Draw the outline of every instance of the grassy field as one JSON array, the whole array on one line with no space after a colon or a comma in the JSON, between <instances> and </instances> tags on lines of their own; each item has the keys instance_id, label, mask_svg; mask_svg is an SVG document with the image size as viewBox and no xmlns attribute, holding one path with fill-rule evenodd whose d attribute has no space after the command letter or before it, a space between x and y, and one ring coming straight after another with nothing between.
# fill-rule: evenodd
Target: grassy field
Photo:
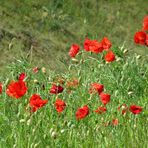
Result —
<instances>
[{"instance_id":1,"label":"grassy field","mask_svg":"<svg viewBox=\"0 0 148 148\"><path fill-rule=\"evenodd\" d=\"M147 105L148 93L148 69L146 61L135 54L130 57L124 53L124 48L117 49L118 56L116 55L117 60L111 63L105 63L102 58L102 54L97 55L82 51L77 56L78 62L71 61L65 73L55 73L51 71L46 72L41 70L37 73L33 73L32 68L27 61L19 61L12 65L10 71L8 71L9 76L0 80L3 82L3 92L0 96L1 101L0 106L1 106L0 117L0 139L1 137L0 146L2 148L8 147L25 148L48 148L52 147L63 148L76 148L80 147L85 148L89 147L96 148L108 147L113 148L117 147L136 148L147 148L147 144L148 134L147 130L148 118L147 119L148 111ZM18 74L25 71L26 75L25 81L29 90L27 92L23 97L16 99L11 97L6 94L8 86L12 80L17 81ZM95 93L90 95L89 91L90 87L93 82L99 83L104 85L104 92L110 94L111 98L110 102L106 105L107 109L106 113L98 114L94 112L99 106L102 106L99 95ZM30 97L34 94L39 94L43 100L48 100L47 104L35 112L31 112ZM77 109L85 105L89 106L89 114L83 119L77 120L75 116ZM63 112L59 113L56 111L55 104L56 99L59 98L66 102L66 107ZM51 94L52 82L63 87L64 91L58 94ZM135 104L143 108L140 114L135 115L129 110L130 106ZM73 79L77 79L78 85L69 84ZM125 114L120 114L125 108L124 103L127 106ZM118 120L117 124L113 124L113 120ZM113 49L114 53L117 50ZM117 109L121 106L120 110Z\"/></svg>"},{"instance_id":2,"label":"grassy field","mask_svg":"<svg viewBox=\"0 0 148 148\"><path fill-rule=\"evenodd\" d=\"M135 1L135 0L128 1L128 0L123 1L117 0L106 1L102 0L99 1L95 0L87 0L83 1L77 0L41 0L25 0L21 1L17 0L0 0L0 54L0 70L1 72L5 70L7 65L16 59L20 59L20 57L30 60L33 65L41 66L44 65L49 68L53 70L63 71L65 67L64 67L62 63L67 63L68 59L66 54L69 49L70 45L75 42L80 43L83 41L85 36L88 36L92 38L97 38L98 40L107 35L115 46L119 46L125 43L125 46L129 51L136 52L143 55L147 55L147 49L144 47L135 47L133 41L133 37L135 32L141 29L142 22L143 18L148 12L147 6L148 2L146 1L141 2L140 0Z\"/></svg>"},{"instance_id":3,"label":"grassy field","mask_svg":"<svg viewBox=\"0 0 148 148\"><path fill-rule=\"evenodd\" d=\"M140 31L142 26L143 17L148 14L148 2L137 0L126 1L113 0L107 1L87 0L83 1L77 0L26 0L22 1L16 0L0 0L0 74L0 147L1 148L90 148L147 148L148 130L148 108L147 104L148 96L148 47L134 44L133 37L136 31ZM106 62L104 58L107 51L105 50L101 53L97 54L83 50L83 45L85 37L92 39L102 40L103 36L107 36L112 43L111 49L115 55L115 60L111 62ZM75 59L71 59L68 52L73 43L79 44L81 49ZM93 82L105 87L100 92L92 87ZM108 102L104 104L102 96L104 93L110 95L110 99L104 98ZM66 102L58 106L56 103L60 99ZM22 72L25 73L24 80L19 80L24 76L19 77ZM106 111L99 112L100 107L106 108ZM134 111L130 108L134 105L138 106ZM78 119L79 114L85 115L82 119ZM37 66L40 68L35 71L32 68ZM55 85L60 86L60 88L55 88ZM33 94L39 94L40 98ZM61 113L58 109L62 109ZM16 81L15 84L12 80Z\"/></svg>"}]
</instances>

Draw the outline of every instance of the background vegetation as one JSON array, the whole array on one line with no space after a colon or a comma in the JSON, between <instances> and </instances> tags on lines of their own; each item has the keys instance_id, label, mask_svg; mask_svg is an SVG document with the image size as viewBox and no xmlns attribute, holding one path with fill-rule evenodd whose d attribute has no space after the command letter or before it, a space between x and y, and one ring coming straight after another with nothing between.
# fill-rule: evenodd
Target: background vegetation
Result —
<instances>
[{"instance_id":1,"label":"background vegetation","mask_svg":"<svg viewBox=\"0 0 148 148\"><path fill-rule=\"evenodd\" d=\"M117 0L50 0L0 0L0 68L0 72L4 72L7 64L21 57L27 58L36 66L40 66L45 65L51 69L55 69L59 71L64 70L64 66L62 63L67 63L68 59L67 52L72 43L83 43L85 36L89 36L91 38L98 38L99 41L102 37L107 36L112 42L114 46L119 46L125 43L125 47L130 51L139 53L143 55L147 55L147 51L146 47L138 47L134 45L133 40L133 36L135 32L141 29L143 17L148 13L148 1L134 0L123 0L125 1Z\"/></svg>"},{"instance_id":2,"label":"background vegetation","mask_svg":"<svg viewBox=\"0 0 148 148\"><path fill-rule=\"evenodd\" d=\"M135 148L147 148L147 143L148 135L147 131L148 119L147 117L148 113L147 103L148 95L148 48L145 46L138 46L134 44L133 37L136 31L141 30L143 17L148 14L148 1L135 0L77 0L0 0L0 80L2 87L2 94L0 94L0 148L48 148L53 147L62 148L76 148L81 147L86 148L90 147L95 148L99 147L103 148L107 147L112 148L118 147ZM111 49L116 55L116 61L107 64L103 59L104 52L98 55L84 51L80 51L74 62L67 54L72 43L79 43L83 48L83 41L86 36L91 38L100 40L106 35L113 44ZM17 80L21 71L26 74L25 80L29 91L20 99L14 99L6 94L7 87L12 80ZM103 114L99 115L94 112L101 104L98 94L92 95L88 92L90 85L95 82L101 83L105 87L104 92L111 94L111 100L107 105L107 112ZM47 104L34 113L31 112L29 102L31 96L36 93L40 95L43 100L48 100ZM128 110L124 116L116 109L123 104L125 104L129 107L134 104L142 107L142 112L138 115L134 115ZM90 107L90 114L84 119L77 121L75 117L76 110L86 104ZM60 98L66 102L66 109L60 114L56 112L54 104L57 98ZM49 91L53 82L63 86L64 91L58 95L50 94ZM73 79L78 79L78 87L69 89L66 84ZM40 69L37 73L33 73L32 66L46 67L46 71ZM116 118L119 122L116 126L111 122ZM129 50L129 55L124 51Z\"/></svg>"}]
</instances>

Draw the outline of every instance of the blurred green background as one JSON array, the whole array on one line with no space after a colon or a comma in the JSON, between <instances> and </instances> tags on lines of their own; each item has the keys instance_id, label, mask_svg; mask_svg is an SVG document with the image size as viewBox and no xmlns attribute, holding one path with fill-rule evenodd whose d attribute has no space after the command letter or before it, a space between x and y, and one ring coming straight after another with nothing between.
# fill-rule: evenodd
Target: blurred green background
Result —
<instances>
[{"instance_id":1,"label":"blurred green background","mask_svg":"<svg viewBox=\"0 0 148 148\"><path fill-rule=\"evenodd\" d=\"M43 66L60 71L64 70L64 66L63 62L65 63L69 62L68 51L72 43L77 43L83 46L83 42L85 37L86 36L100 40L105 36L106 36L110 39L114 46L121 46L124 42L126 48L132 53L136 52L145 56L148 52L148 48L143 46L135 46L133 39L134 33L142 28L142 23L143 19L148 13L148 1L144 0L84 0L0 0L0 73L4 73L6 66L17 59L26 58L31 61L34 66Z\"/></svg>"}]
</instances>

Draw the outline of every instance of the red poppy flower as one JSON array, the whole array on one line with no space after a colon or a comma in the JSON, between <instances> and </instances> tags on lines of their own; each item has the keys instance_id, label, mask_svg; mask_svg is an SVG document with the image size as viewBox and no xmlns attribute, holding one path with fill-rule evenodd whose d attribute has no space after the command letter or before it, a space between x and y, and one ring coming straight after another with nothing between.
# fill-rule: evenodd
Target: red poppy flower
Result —
<instances>
[{"instance_id":1,"label":"red poppy flower","mask_svg":"<svg viewBox=\"0 0 148 148\"><path fill-rule=\"evenodd\" d=\"M93 93L98 92L100 94L104 89L104 85L97 83L93 83L92 82L91 87L89 91L91 93Z\"/></svg>"},{"instance_id":2,"label":"red poppy flower","mask_svg":"<svg viewBox=\"0 0 148 148\"><path fill-rule=\"evenodd\" d=\"M131 105L129 109L133 114L138 114L142 112L142 107L134 105Z\"/></svg>"},{"instance_id":3,"label":"red poppy flower","mask_svg":"<svg viewBox=\"0 0 148 148\"><path fill-rule=\"evenodd\" d=\"M80 49L79 45L75 44L73 44L70 49L69 54L71 58L72 56L72 58L76 56Z\"/></svg>"},{"instance_id":4,"label":"red poppy flower","mask_svg":"<svg viewBox=\"0 0 148 148\"><path fill-rule=\"evenodd\" d=\"M79 120L85 118L89 113L89 109L87 105L84 106L80 108L76 111L76 119Z\"/></svg>"},{"instance_id":5,"label":"red poppy flower","mask_svg":"<svg viewBox=\"0 0 148 148\"><path fill-rule=\"evenodd\" d=\"M114 119L113 118L112 123L114 126L118 125L119 121L118 119Z\"/></svg>"},{"instance_id":6,"label":"red poppy flower","mask_svg":"<svg viewBox=\"0 0 148 148\"><path fill-rule=\"evenodd\" d=\"M67 85L66 83L67 88L75 88L79 85L79 81L77 79L73 79L69 81L67 81Z\"/></svg>"},{"instance_id":7,"label":"red poppy flower","mask_svg":"<svg viewBox=\"0 0 148 148\"><path fill-rule=\"evenodd\" d=\"M109 94L101 93L100 96L101 102L105 105L110 102L110 95Z\"/></svg>"},{"instance_id":8,"label":"red poppy flower","mask_svg":"<svg viewBox=\"0 0 148 148\"><path fill-rule=\"evenodd\" d=\"M90 48L89 46L90 51L95 53L98 54L98 53L103 51L103 49L102 44L97 41L98 40L93 40L91 43Z\"/></svg>"},{"instance_id":9,"label":"red poppy flower","mask_svg":"<svg viewBox=\"0 0 148 148\"><path fill-rule=\"evenodd\" d=\"M87 38L86 38L84 42L84 49L87 51L91 50L89 48L89 47L91 43L91 40Z\"/></svg>"},{"instance_id":10,"label":"red poppy flower","mask_svg":"<svg viewBox=\"0 0 148 148\"><path fill-rule=\"evenodd\" d=\"M24 81L23 80L25 79L26 75L25 73L21 73L18 78L18 80Z\"/></svg>"},{"instance_id":11,"label":"red poppy flower","mask_svg":"<svg viewBox=\"0 0 148 148\"><path fill-rule=\"evenodd\" d=\"M126 113L128 110L128 108L126 104L122 104L122 105L118 107L118 111L122 110L121 114L122 112L122 115L126 114Z\"/></svg>"},{"instance_id":12,"label":"red poppy flower","mask_svg":"<svg viewBox=\"0 0 148 148\"><path fill-rule=\"evenodd\" d=\"M108 51L104 58L106 58L104 59L108 62L113 62L115 60L115 56L113 52L112 51Z\"/></svg>"},{"instance_id":13,"label":"red poppy flower","mask_svg":"<svg viewBox=\"0 0 148 148\"><path fill-rule=\"evenodd\" d=\"M98 53L103 51L103 49L102 44L97 41L98 40L93 40L85 39L84 45L84 49L87 51L90 51L95 53L98 54Z\"/></svg>"},{"instance_id":14,"label":"red poppy flower","mask_svg":"<svg viewBox=\"0 0 148 148\"><path fill-rule=\"evenodd\" d=\"M101 41L103 49L107 49L106 50L110 48L112 45L110 41L107 37L104 37L102 41Z\"/></svg>"},{"instance_id":15,"label":"red poppy flower","mask_svg":"<svg viewBox=\"0 0 148 148\"><path fill-rule=\"evenodd\" d=\"M38 67L34 67L33 70L34 73L38 73L39 69Z\"/></svg>"},{"instance_id":16,"label":"red poppy flower","mask_svg":"<svg viewBox=\"0 0 148 148\"><path fill-rule=\"evenodd\" d=\"M136 32L134 36L134 40L136 44L138 44L145 45L146 41L146 33L142 31L138 32Z\"/></svg>"},{"instance_id":17,"label":"red poppy flower","mask_svg":"<svg viewBox=\"0 0 148 148\"><path fill-rule=\"evenodd\" d=\"M66 107L66 103L62 100L61 99L57 99L55 103L55 107L57 111L57 112L61 113L65 108Z\"/></svg>"},{"instance_id":18,"label":"red poppy flower","mask_svg":"<svg viewBox=\"0 0 148 148\"><path fill-rule=\"evenodd\" d=\"M58 86L55 84L53 84L50 90L50 93L53 94L57 94L63 92L64 88L62 86L58 85Z\"/></svg>"},{"instance_id":19,"label":"red poppy flower","mask_svg":"<svg viewBox=\"0 0 148 148\"><path fill-rule=\"evenodd\" d=\"M48 100L42 100L42 98L37 94L33 94L30 99L30 103L29 103L31 108L33 109L30 111L34 112L45 105L46 103L47 105Z\"/></svg>"},{"instance_id":20,"label":"red poppy flower","mask_svg":"<svg viewBox=\"0 0 148 148\"><path fill-rule=\"evenodd\" d=\"M18 82L12 81L8 86L6 91L7 95L10 95L8 96L13 97L17 99L23 96L24 96L27 91L28 88L27 87L25 82L23 81L16 81Z\"/></svg>"},{"instance_id":21,"label":"red poppy flower","mask_svg":"<svg viewBox=\"0 0 148 148\"><path fill-rule=\"evenodd\" d=\"M147 47L148 45L148 35L147 33L146 42Z\"/></svg>"},{"instance_id":22,"label":"red poppy flower","mask_svg":"<svg viewBox=\"0 0 148 148\"><path fill-rule=\"evenodd\" d=\"M107 111L106 107L98 107L98 109L94 111L97 112L95 113L101 114L106 112Z\"/></svg>"},{"instance_id":23,"label":"red poppy flower","mask_svg":"<svg viewBox=\"0 0 148 148\"><path fill-rule=\"evenodd\" d=\"M143 21L143 30L146 31L148 30L148 16L146 16Z\"/></svg>"},{"instance_id":24,"label":"red poppy flower","mask_svg":"<svg viewBox=\"0 0 148 148\"><path fill-rule=\"evenodd\" d=\"M56 80L59 84L63 85L65 83L65 79L61 77L58 77L60 78L56 78L58 79Z\"/></svg>"},{"instance_id":25,"label":"red poppy flower","mask_svg":"<svg viewBox=\"0 0 148 148\"><path fill-rule=\"evenodd\" d=\"M2 93L2 89L3 85L0 81L0 95Z\"/></svg>"}]
</instances>

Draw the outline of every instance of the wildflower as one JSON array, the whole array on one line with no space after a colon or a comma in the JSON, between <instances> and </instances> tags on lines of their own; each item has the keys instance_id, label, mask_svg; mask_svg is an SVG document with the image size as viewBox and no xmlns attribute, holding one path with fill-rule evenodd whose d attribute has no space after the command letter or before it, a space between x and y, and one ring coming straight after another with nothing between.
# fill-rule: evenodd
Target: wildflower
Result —
<instances>
[{"instance_id":1,"label":"wildflower","mask_svg":"<svg viewBox=\"0 0 148 148\"><path fill-rule=\"evenodd\" d=\"M25 79L26 75L25 73L21 73L18 78L18 80L24 81L23 80Z\"/></svg>"},{"instance_id":2,"label":"wildflower","mask_svg":"<svg viewBox=\"0 0 148 148\"><path fill-rule=\"evenodd\" d=\"M122 104L122 105L118 107L118 111L122 110L121 114L122 112L122 115L126 114L126 113L128 110L128 108L126 104Z\"/></svg>"},{"instance_id":3,"label":"wildflower","mask_svg":"<svg viewBox=\"0 0 148 148\"><path fill-rule=\"evenodd\" d=\"M118 125L119 121L118 119L114 119L113 118L112 123L114 126Z\"/></svg>"},{"instance_id":4,"label":"wildflower","mask_svg":"<svg viewBox=\"0 0 148 148\"><path fill-rule=\"evenodd\" d=\"M24 81L20 81L14 82L16 81L11 81L11 82L8 86L6 91L7 95L10 95L8 96L13 97L17 99L23 96L24 96L27 91L28 88L27 87L25 82Z\"/></svg>"},{"instance_id":5,"label":"wildflower","mask_svg":"<svg viewBox=\"0 0 148 148\"><path fill-rule=\"evenodd\" d=\"M142 31L138 32L136 32L134 36L134 40L136 44L138 44L145 45L146 41L146 33Z\"/></svg>"},{"instance_id":6,"label":"wildflower","mask_svg":"<svg viewBox=\"0 0 148 148\"><path fill-rule=\"evenodd\" d=\"M79 120L85 118L89 113L89 109L87 105L84 106L80 108L76 111L76 119Z\"/></svg>"},{"instance_id":7,"label":"wildflower","mask_svg":"<svg viewBox=\"0 0 148 148\"><path fill-rule=\"evenodd\" d=\"M55 107L57 111L57 112L61 113L65 108L66 107L66 103L62 100L61 99L57 99L55 103Z\"/></svg>"},{"instance_id":8,"label":"wildflower","mask_svg":"<svg viewBox=\"0 0 148 148\"><path fill-rule=\"evenodd\" d=\"M108 50L112 45L110 41L107 37L104 37L102 41L101 41L103 49Z\"/></svg>"},{"instance_id":9,"label":"wildflower","mask_svg":"<svg viewBox=\"0 0 148 148\"><path fill-rule=\"evenodd\" d=\"M58 78L57 79L58 83L60 84L64 84L65 82L64 78L60 77Z\"/></svg>"},{"instance_id":10,"label":"wildflower","mask_svg":"<svg viewBox=\"0 0 148 148\"><path fill-rule=\"evenodd\" d=\"M86 38L84 42L84 49L87 51L91 50L89 48L89 47L91 43L91 40L87 38Z\"/></svg>"},{"instance_id":11,"label":"wildflower","mask_svg":"<svg viewBox=\"0 0 148 148\"><path fill-rule=\"evenodd\" d=\"M39 96L41 95L35 94L33 94L30 99L30 103L29 101L30 107L33 109L30 111L34 112L45 105L46 103L47 105L48 100L41 100L43 99Z\"/></svg>"},{"instance_id":12,"label":"wildflower","mask_svg":"<svg viewBox=\"0 0 148 148\"><path fill-rule=\"evenodd\" d=\"M104 89L104 85L97 83L93 83L92 82L91 87L89 90L90 93L93 93L98 92L96 93L101 94L101 91L102 93Z\"/></svg>"},{"instance_id":13,"label":"wildflower","mask_svg":"<svg viewBox=\"0 0 148 148\"><path fill-rule=\"evenodd\" d=\"M109 103L110 101L110 95L109 94L101 93L100 96L101 102L105 105Z\"/></svg>"},{"instance_id":14,"label":"wildflower","mask_svg":"<svg viewBox=\"0 0 148 148\"><path fill-rule=\"evenodd\" d=\"M34 67L33 70L34 73L38 73L39 69L38 67Z\"/></svg>"},{"instance_id":15,"label":"wildflower","mask_svg":"<svg viewBox=\"0 0 148 148\"><path fill-rule=\"evenodd\" d=\"M95 53L98 54L98 53L103 51L102 44L98 42L95 40L93 40L91 46L89 47L90 51Z\"/></svg>"},{"instance_id":16,"label":"wildflower","mask_svg":"<svg viewBox=\"0 0 148 148\"><path fill-rule=\"evenodd\" d=\"M0 82L0 95L2 92L3 84Z\"/></svg>"},{"instance_id":17,"label":"wildflower","mask_svg":"<svg viewBox=\"0 0 148 148\"><path fill-rule=\"evenodd\" d=\"M112 51L108 51L104 58L106 58L104 59L108 62L113 62L115 59L115 55Z\"/></svg>"},{"instance_id":18,"label":"wildflower","mask_svg":"<svg viewBox=\"0 0 148 148\"><path fill-rule=\"evenodd\" d=\"M80 49L79 45L75 44L73 44L70 49L69 53L70 57L74 58L76 56Z\"/></svg>"},{"instance_id":19,"label":"wildflower","mask_svg":"<svg viewBox=\"0 0 148 148\"><path fill-rule=\"evenodd\" d=\"M67 85L66 83L67 88L75 88L79 85L79 81L75 78L69 81L67 81Z\"/></svg>"},{"instance_id":20,"label":"wildflower","mask_svg":"<svg viewBox=\"0 0 148 148\"><path fill-rule=\"evenodd\" d=\"M97 110L95 110L96 113L101 114L106 112L107 111L106 107L104 107L100 106L100 108L99 106Z\"/></svg>"},{"instance_id":21,"label":"wildflower","mask_svg":"<svg viewBox=\"0 0 148 148\"><path fill-rule=\"evenodd\" d=\"M146 31L148 30L148 16L146 16L143 20L143 30Z\"/></svg>"},{"instance_id":22,"label":"wildflower","mask_svg":"<svg viewBox=\"0 0 148 148\"><path fill-rule=\"evenodd\" d=\"M138 114L142 112L142 107L134 105L131 105L129 109L133 114Z\"/></svg>"},{"instance_id":23,"label":"wildflower","mask_svg":"<svg viewBox=\"0 0 148 148\"><path fill-rule=\"evenodd\" d=\"M146 44L148 47L148 35L147 33L146 40Z\"/></svg>"},{"instance_id":24,"label":"wildflower","mask_svg":"<svg viewBox=\"0 0 148 148\"><path fill-rule=\"evenodd\" d=\"M86 51L90 51L95 53L98 54L98 53L103 51L103 49L102 44L97 41L98 40L93 40L85 39L84 44L84 48Z\"/></svg>"},{"instance_id":25,"label":"wildflower","mask_svg":"<svg viewBox=\"0 0 148 148\"><path fill-rule=\"evenodd\" d=\"M62 93L64 89L63 87L59 85L53 84L50 90L51 95L52 94L55 94Z\"/></svg>"}]
</instances>

